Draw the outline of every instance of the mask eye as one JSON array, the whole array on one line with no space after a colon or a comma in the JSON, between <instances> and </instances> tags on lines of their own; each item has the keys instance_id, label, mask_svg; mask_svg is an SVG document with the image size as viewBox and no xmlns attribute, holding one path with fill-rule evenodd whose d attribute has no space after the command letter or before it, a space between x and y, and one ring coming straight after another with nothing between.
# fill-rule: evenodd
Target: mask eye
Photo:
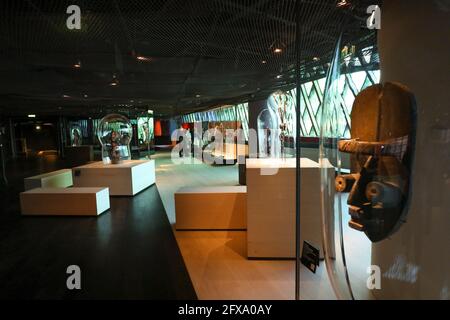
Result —
<instances>
[{"instance_id":1,"label":"mask eye","mask_svg":"<svg viewBox=\"0 0 450 320\"><path fill-rule=\"evenodd\" d=\"M366 188L366 196L369 201L374 205L380 205L384 208L393 208L399 205L401 201L401 193L399 188L393 185L388 183L378 182L374 181L369 183Z\"/></svg>"}]
</instances>

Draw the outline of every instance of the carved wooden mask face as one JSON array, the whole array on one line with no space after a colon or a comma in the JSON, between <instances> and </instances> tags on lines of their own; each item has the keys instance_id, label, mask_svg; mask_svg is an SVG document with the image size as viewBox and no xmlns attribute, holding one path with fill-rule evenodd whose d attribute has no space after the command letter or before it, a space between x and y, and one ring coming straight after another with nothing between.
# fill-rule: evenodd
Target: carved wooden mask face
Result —
<instances>
[{"instance_id":1,"label":"carved wooden mask face","mask_svg":"<svg viewBox=\"0 0 450 320\"><path fill-rule=\"evenodd\" d=\"M387 237L398 229L405 218L406 212L405 207L408 200L415 127L415 107L413 94L400 84L387 82L383 85L379 84L368 87L359 93L354 102L351 115L351 140L345 140L339 141L339 151L352 154L351 158L354 183L350 191L347 203L351 217L350 227L365 232L369 239L374 242L379 241Z\"/></svg>"}]
</instances>

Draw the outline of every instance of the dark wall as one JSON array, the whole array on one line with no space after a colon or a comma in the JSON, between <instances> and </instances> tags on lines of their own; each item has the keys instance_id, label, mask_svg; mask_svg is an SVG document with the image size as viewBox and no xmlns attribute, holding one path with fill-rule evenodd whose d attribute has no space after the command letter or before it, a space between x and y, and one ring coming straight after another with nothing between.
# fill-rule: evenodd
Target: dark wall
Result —
<instances>
[{"instance_id":1,"label":"dark wall","mask_svg":"<svg viewBox=\"0 0 450 320\"><path fill-rule=\"evenodd\" d=\"M56 124L52 122L38 123L28 122L26 123L18 123L16 129L16 138L21 138L26 140L27 149L32 152L36 152L42 150L57 150L57 133Z\"/></svg>"}]
</instances>

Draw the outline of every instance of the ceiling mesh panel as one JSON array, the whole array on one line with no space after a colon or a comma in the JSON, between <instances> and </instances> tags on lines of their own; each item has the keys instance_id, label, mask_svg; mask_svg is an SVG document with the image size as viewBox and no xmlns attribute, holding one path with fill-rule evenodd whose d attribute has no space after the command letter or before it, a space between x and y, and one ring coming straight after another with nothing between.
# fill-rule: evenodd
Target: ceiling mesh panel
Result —
<instances>
[{"instance_id":1,"label":"ceiling mesh panel","mask_svg":"<svg viewBox=\"0 0 450 320\"><path fill-rule=\"evenodd\" d=\"M157 113L166 115L183 114L228 103L236 103L266 97L278 88L291 88L295 83L296 53L295 49L296 31L296 0L115 0L111 1L101 0L1 0L0 5L0 70L1 74L0 107L3 112L25 112L38 106L44 112L83 114L99 112L106 106L125 106L131 108L153 108ZM302 45L301 58L304 78L322 77L340 29L345 20L351 26L346 37L371 43L375 37L364 27L368 1L352 1L352 8L336 8L336 1L327 0L299 1L302 28L301 41ZM67 6L77 4L81 9L81 30L69 30L66 26ZM120 85L110 86L114 75ZM73 67L81 61L81 68ZM138 60L142 56L146 61Z\"/></svg>"}]
</instances>

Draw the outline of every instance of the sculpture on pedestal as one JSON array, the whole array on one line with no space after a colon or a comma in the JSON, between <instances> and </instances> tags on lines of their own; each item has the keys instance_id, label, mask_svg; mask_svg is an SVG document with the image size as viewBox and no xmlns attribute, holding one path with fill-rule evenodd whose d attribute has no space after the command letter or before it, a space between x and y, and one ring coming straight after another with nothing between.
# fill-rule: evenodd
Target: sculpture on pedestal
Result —
<instances>
[{"instance_id":1,"label":"sculpture on pedestal","mask_svg":"<svg viewBox=\"0 0 450 320\"><path fill-rule=\"evenodd\" d=\"M100 120L97 131L97 135L102 147L102 159L105 164L118 164L125 160L131 160L131 154L129 145L132 137L132 127L130 121L125 116L118 114L109 114Z\"/></svg>"},{"instance_id":2,"label":"sculpture on pedestal","mask_svg":"<svg viewBox=\"0 0 450 320\"><path fill-rule=\"evenodd\" d=\"M287 108L288 98L285 92L281 91L277 91L268 98L266 109L265 107L258 116L258 121L259 152L262 157L268 157L285 158L285 152L284 145L287 134L287 121L286 116L288 111Z\"/></svg>"},{"instance_id":3,"label":"sculpture on pedestal","mask_svg":"<svg viewBox=\"0 0 450 320\"><path fill-rule=\"evenodd\" d=\"M70 134L71 136L72 146L81 146L82 144L82 135L81 131L79 127L72 127Z\"/></svg>"},{"instance_id":4,"label":"sculpture on pedestal","mask_svg":"<svg viewBox=\"0 0 450 320\"><path fill-rule=\"evenodd\" d=\"M280 145L280 150L281 158L285 159L286 157L285 146L285 140L287 136L287 124L286 120L287 110L287 97L285 93L281 92L276 92L274 95L275 101L277 102L278 106L279 127L280 133L279 132Z\"/></svg>"}]
</instances>

